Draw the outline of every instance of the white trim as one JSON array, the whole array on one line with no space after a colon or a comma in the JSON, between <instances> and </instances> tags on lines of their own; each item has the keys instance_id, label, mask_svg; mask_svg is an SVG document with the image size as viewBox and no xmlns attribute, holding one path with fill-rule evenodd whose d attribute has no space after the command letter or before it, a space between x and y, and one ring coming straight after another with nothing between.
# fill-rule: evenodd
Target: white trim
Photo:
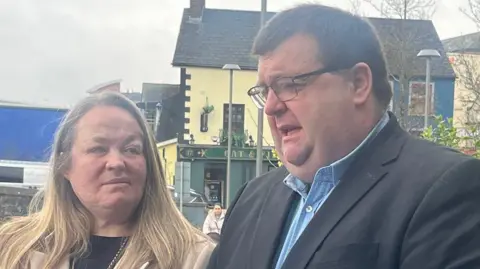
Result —
<instances>
[{"instance_id":1,"label":"white trim","mask_svg":"<svg viewBox=\"0 0 480 269\"><path fill-rule=\"evenodd\" d=\"M69 110L70 108L66 106L59 106L53 107L55 106L37 105L28 104L12 103L1 103L0 101L0 107L19 108L37 109L50 110L55 110L59 111L64 110Z\"/></svg>"},{"instance_id":2,"label":"white trim","mask_svg":"<svg viewBox=\"0 0 480 269\"><path fill-rule=\"evenodd\" d=\"M42 168L47 167L49 166L49 162L36 162L24 161L4 160L0 160L0 166L16 167L20 167L25 168L23 167Z\"/></svg>"},{"instance_id":3,"label":"white trim","mask_svg":"<svg viewBox=\"0 0 480 269\"><path fill-rule=\"evenodd\" d=\"M411 114L411 108L410 108L412 93L412 84L415 83L424 84L427 82L423 81L410 81L409 84L409 92L408 111L408 115L411 116L424 116L424 114ZM430 105L432 112L430 115L435 115L435 82L430 82L431 87L432 89L432 93L430 97Z\"/></svg>"},{"instance_id":4,"label":"white trim","mask_svg":"<svg viewBox=\"0 0 480 269\"><path fill-rule=\"evenodd\" d=\"M392 93L392 97L389 104L387 108L388 111L392 111L393 113L394 106L393 108L394 95L395 91L394 90L394 86L395 84L393 80L389 80L389 82L391 89Z\"/></svg>"},{"instance_id":5,"label":"white trim","mask_svg":"<svg viewBox=\"0 0 480 269\"><path fill-rule=\"evenodd\" d=\"M169 145L174 144L178 142L178 139L176 138L172 138L174 139L167 140L157 143L157 148L163 147Z\"/></svg>"},{"instance_id":6,"label":"white trim","mask_svg":"<svg viewBox=\"0 0 480 269\"><path fill-rule=\"evenodd\" d=\"M0 160L0 167L8 167L23 168L23 172L22 183L9 183L1 182L4 186L10 184L13 186L19 185L28 186L42 186L46 183L50 170L49 163L41 162L24 162L16 161Z\"/></svg>"}]
</instances>

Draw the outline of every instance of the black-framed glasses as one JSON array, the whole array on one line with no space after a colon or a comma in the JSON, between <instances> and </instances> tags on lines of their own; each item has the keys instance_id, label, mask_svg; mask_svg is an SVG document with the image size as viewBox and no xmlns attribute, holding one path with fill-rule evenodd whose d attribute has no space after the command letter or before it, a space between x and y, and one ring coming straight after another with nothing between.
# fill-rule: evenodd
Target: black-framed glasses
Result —
<instances>
[{"instance_id":1,"label":"black-framed glasses","mask_svg":"<svg viewBox=\"0 0 480 269\"><path fill-rule=\"evenodd\" d=\"M341 70L345 70L347 68L321 68L314 71L298 75L291 77L281 77L276 79L272 81L270 85L257 85L249 89L247 93L251 98L258 108L263 109L265 105L268 94L269 89L271 89L280 101L284 102L289 101L295 98L300 90L307 86L310 80L314 76L319 76L326 73L336 72Z\"/></svg>"}]
</instances>

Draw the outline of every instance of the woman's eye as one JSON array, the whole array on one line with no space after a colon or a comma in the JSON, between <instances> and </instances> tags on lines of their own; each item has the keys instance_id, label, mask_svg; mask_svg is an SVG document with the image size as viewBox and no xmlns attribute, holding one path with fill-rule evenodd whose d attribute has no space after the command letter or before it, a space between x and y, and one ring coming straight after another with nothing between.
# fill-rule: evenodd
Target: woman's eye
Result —
<instances>
[{"instance_id":1,"label":"woman's eye","mask_svg":"<svg viewBox=\"0 0 480 269\"><path fill-rule=\"evenodd\" d=\"M107 149L103 147L97 146L98 147L93 147L88 150L89 153L103 153L107 152Z\"/></svg>"},{"instance_id":2,"label":"woman's eye","mask_svg":"<svg viewBox=\"0 0 480 269\"><path fill-rule=\"evenodd\" d=\"M131 147L133 148L127 148L125 151L130 154L133 154L138 155L142 154L142 150L141 149L136 147Z\"/></svg>"}]
</instances>

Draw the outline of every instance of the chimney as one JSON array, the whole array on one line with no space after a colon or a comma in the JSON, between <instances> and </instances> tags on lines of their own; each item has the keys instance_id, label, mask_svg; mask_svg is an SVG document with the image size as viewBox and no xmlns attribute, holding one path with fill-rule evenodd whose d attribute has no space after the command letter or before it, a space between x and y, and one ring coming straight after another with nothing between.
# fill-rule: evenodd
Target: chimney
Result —
<instances>
[{"instance_id":1,"label":"chimney","mask_svg":"<svg viewBox=\"0 0 480 269\"><path fill-rule=\"evenodd\" d=\"M190 0L190 19L199 19L201 20L205 6L205 0Z\"/></svg>"}]
</instances>

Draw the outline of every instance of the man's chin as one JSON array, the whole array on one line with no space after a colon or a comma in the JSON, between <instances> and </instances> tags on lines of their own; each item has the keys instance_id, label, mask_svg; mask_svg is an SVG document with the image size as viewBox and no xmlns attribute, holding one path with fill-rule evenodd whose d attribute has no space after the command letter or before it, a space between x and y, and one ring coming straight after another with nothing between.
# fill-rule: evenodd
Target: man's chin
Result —
<instances>
[{"instance_id":1,"label":"man's chin","mask_svg":"<svg viewBox=\"0 0 480 269\"><path fill-rule=\"evenodd\" d=\"M299 151L295 150L296 152L284 152L284 158L286 162L292 165L297 167L301 166L305 163L307 159L307 155L302 152L298 152Z\"/></svg>"}]
</instances>

